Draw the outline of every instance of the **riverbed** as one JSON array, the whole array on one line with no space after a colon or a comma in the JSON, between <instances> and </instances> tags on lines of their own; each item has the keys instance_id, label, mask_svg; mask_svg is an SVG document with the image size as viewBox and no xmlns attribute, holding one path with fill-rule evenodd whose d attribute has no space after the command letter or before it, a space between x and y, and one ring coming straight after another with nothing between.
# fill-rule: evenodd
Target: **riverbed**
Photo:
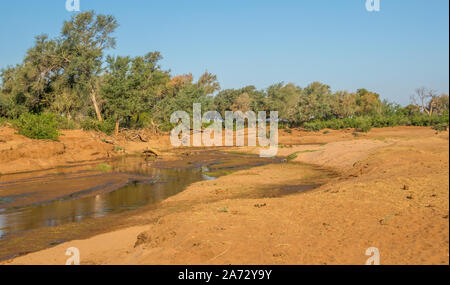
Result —
<instances>
[{"instance_id":1,"label":"riverbed","mask_svg":"<svg viewBox=\"0 0 450 285\"><path fill-rule=\"evenodd\" d=\"M204 180L212 180L239 170L271 163L280 163L280 159L266 159L251 155L227 153L216 151L183 152L177 160L167 161L156 159L148 159L137 156L128 156L109 161L46 170L5 175L0 178L0 244L10 244L25 236L31 236L34 231L45 232L47 228L62 228L68 225L82 225L84 221L92 221L145 207L153 205L181 192L190 184ZM51 245L56 243L49 231L46 237ZM7 250L7 254L11 254L11 250ZM22 243L20 248L25 248Z\"/></svg>"}]
</instances>

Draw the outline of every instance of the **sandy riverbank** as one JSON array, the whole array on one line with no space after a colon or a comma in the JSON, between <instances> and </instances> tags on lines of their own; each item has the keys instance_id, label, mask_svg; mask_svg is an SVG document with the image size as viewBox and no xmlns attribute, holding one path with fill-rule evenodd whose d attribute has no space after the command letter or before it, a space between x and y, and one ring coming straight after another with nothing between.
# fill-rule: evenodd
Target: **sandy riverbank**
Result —
<instances>
[{"instance_id":1,"label":"sandy riverbank","mask_svg":"<svg viewBox=\"0 0 450 285\"><path fill-rule=\"evenodd\" d=\"M0 127L0 174L7 174L34 171L92 163L98 161L102 161L128 154L136 154L148 149L154 150L160 154L168 149L171 149L169 137L161 135L148 136L149 138L147 142L143 142L137 139L131 140L127 138L128 134L122 134L118 137L108 136L99 132L76 130L64 130L57 141L33 140L17 134L13 128L7 127ZM170 156L167 152L165 155Z\"/></svg>"},{"instance_id":2,"label":"sandy riverbank","mask_svg":"<svg viewBox=\"0 0 450 285\"><path fill-rule=\"evenodd\" d=\"M449 158L449 132L438 133L428 128L414 128L398 127L373 130L355 137L352 130L309 133L294 130L291 134L280 130L280 144L279 155L286 156L297 153L289 163L267 165L239 171L212 181L204 181L192 184L183 192L164 201L157 215L151 210L139 213L141 219L152 221L145 225L120 229L83 240L67 242L45 250L4 262L8 264L65 264L65 249L74 246L81 250L81 264L364 264L367 258L364 251L371 246L380 249L382 264L449 264ZM323 177L328 183L313 191L282 196L267 194L267 190L278 191L291 190L310 181L318 181L313 167L306 167L302 162L337 171L340 177ZM255 148L231 148L227 151L256 152ZM179 210L164 212L165 207Z\"/></svg>"}]
</instances>

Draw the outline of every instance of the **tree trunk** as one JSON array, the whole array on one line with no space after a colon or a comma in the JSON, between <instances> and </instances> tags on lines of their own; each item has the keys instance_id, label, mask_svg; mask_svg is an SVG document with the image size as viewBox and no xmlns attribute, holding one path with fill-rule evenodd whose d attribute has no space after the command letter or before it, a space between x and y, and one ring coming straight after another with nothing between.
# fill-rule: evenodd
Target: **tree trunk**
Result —
<instances>
[{"instance_id":1,"label":"tree trunk","mask_svg":"<svg viewBox=\"0 0 450 285\"><path fill-rule=\"evenodd\" d=\"M119 117L116 121L115 126L115 136L117 137L119 134L119 127L120 123L120 119Z\"/></svg>"},{"instance_id":2,"label":"tree trunk","mask_svg":"<svg viewBox=\"0 0 450 285\"><path fill-rule=\"evenodd\" d=\"M100 108L99 110L98 104L96 98L94 89L92 89L90 95L92 102L94 106L95 111L97 116L98 121L102 122L103 121L101 115Z\"/></svg>"}]
</instances>

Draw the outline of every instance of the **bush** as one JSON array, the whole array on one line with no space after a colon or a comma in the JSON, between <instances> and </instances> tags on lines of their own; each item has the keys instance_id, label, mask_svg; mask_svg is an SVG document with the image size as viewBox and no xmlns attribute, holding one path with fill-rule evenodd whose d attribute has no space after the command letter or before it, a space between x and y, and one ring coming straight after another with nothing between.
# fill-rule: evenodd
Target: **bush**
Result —
<instances>
[{"instance_id":1,"label":"bush","mask_svg":"<svg viewBox=\"0 0 450 285\"><path fill-rule=\"evenodd\" d=\"M100 121L89 118L81 122L81 127L83 130L90 131L88 130L98 131L102 132L108 135L110 135L114 132L115 126L115 122L112 120L108 120L100 122Z\"/></svg>"},{"instance_id":2,"label":"bush","mask_svg":"<svg viewBox=\"0 0 450 285\"><path fill-rule=\"evenodd\" d=\"M323 125L323 123L319 121L311 121L313 122L308 122L303 125L304 128L308 131L312 131L316 132L321 131L319 130L326 128Z\"/></svg>"},{"instance_id":3,"label":"bush","mask_svg":"<svg viewBox=\"0 0 450 285\"><path fill-rule=\"evenodd\" d=\"M289 122L281 121L280 120L278 125L279 129L288 129L290 127Z\"/></svg>"},{"instance_id":4,"label":"bush","mask_svg":"<svg viewBox=\"0 0 450 285\"><path fill-rule=\"evenodd\" d=\"M57 116L57 125L58 129L63 130L71 130L78 129L79 127L79 125L74 121L62 116Z\"/></svg>"},{"instance_id":5,"label":"bush","mask_svg":"<svg viewBox=\"0 0 450 285\"><path fill-rule=\"evenodd\" d=\"M431 128L438 131L446 131L448 129L449 125L450 124L445 123L442 123L435 125Z\"/></svg>"},{"instance_id":6,"label":"bush","mask_svg":"<svg viewBox=\"0 0 450 285\"><path fill-rule=\"evenodd\" d=\"M159 130L163 132L168 132L172 130L173 128L177 126L177 124L173 124L169 122L171 121L165 121L158 125Z\"/></svg>"},{"instance_id":7,"label":"bush","mask_svg":"<svg viewBox=\"0 0 450 285\"><path fill-rule=\"evenodd\" d=\"M103 172L108 172L112 171L113 167L110 165L106 163L101 163L97 165L94 169L95 170Z\"/></svg>"},{"instance_id":8,"label":"bush","mask_svg":"<svg viewBox=\"0 0 450 285\"><path fill-rule=\"evenodd\" d=\"M55 115L50 113L42 113L38 115L26 113L20 116L14 123L20 134L33 139L39 139L58 140L59 134L57 127L58 123Z\"/></svg>"},{"instance_id":9,"label":"bush","mask_svg":"<svg viewBox=\"0 0 450 285\"><path fill-rule=\"evenodd\" d=\"M372 126L370 122L368 121L363 121L357 130L360 132L369 132L371 130Z\"/></svg>"},{"instance_id":10,"label":"bush","mask_svg":"<svg viewBox=\"0 0 450 285\"><path fill-rule=\"evenodd\" d=\"M152 119L150 113L146 112L144 112L137 115L132 116L127 124L126 124L128 128L134 129L147 128L151 126L151 123Z\"/></svg>"},{"instance_id":11,"label":"bush","mask_svg":"<svg viewBox=\"0 0 450 285\"><path fill-rule=\"evenodd\" d=\"M401 126L440 126L437 128L442 128L442 125L449 125L449 115L448 112L441 115L435 114L430 116L426 114L420 114L406 115L403 113L398 113L386 115L376 115L368 117L356 117L340 119L332 119L324 121L320 120L316 120L304 123L303 126L307 131L314 131L316 132L326 128L337 130L349 128L353 128L360 132L369 132L373 127L378 128Z\"/></svg>"}]
</instances>

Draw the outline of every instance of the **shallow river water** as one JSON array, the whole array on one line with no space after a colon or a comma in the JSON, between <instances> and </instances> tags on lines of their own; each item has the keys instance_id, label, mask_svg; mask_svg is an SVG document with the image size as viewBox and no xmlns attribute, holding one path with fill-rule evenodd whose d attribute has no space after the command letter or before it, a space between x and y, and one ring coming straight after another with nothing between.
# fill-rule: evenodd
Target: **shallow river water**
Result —
<instances>
[{"instance_id":1,"label":"shallow river water","mask_svg":"<svg viewBox=\"0 0 450 285\"><path fill-rule=\"evenodd\" d=\"M252 163L243 163L220 168L221 161L210 162L206 164L197 164L186 167L165 168L154 167L142 158L130 157L110 163L111 169L108 173L98 173L93 169L84 169L68 171L56 170L44 174L37 172L25 178L0 182L0 194L16 187L21 194L14 196L0 196L0 236L1 240L9 235L44 227L51 227L74 222L80 222L88 218L96 218L138 208L147 205L159 202L185 189L189 184L203 180L215 179L208 175L208 167L214 165L216 176L218 171L231 168L236 169L252 166ZM17 200L30 198L52 188L56 191L63 188L76 187L72 194L53 199L36 202L31 204L13 207L7 207ZM258 165L269 163L258 161L253 164Z\"/></svg>"}]
</instances>

